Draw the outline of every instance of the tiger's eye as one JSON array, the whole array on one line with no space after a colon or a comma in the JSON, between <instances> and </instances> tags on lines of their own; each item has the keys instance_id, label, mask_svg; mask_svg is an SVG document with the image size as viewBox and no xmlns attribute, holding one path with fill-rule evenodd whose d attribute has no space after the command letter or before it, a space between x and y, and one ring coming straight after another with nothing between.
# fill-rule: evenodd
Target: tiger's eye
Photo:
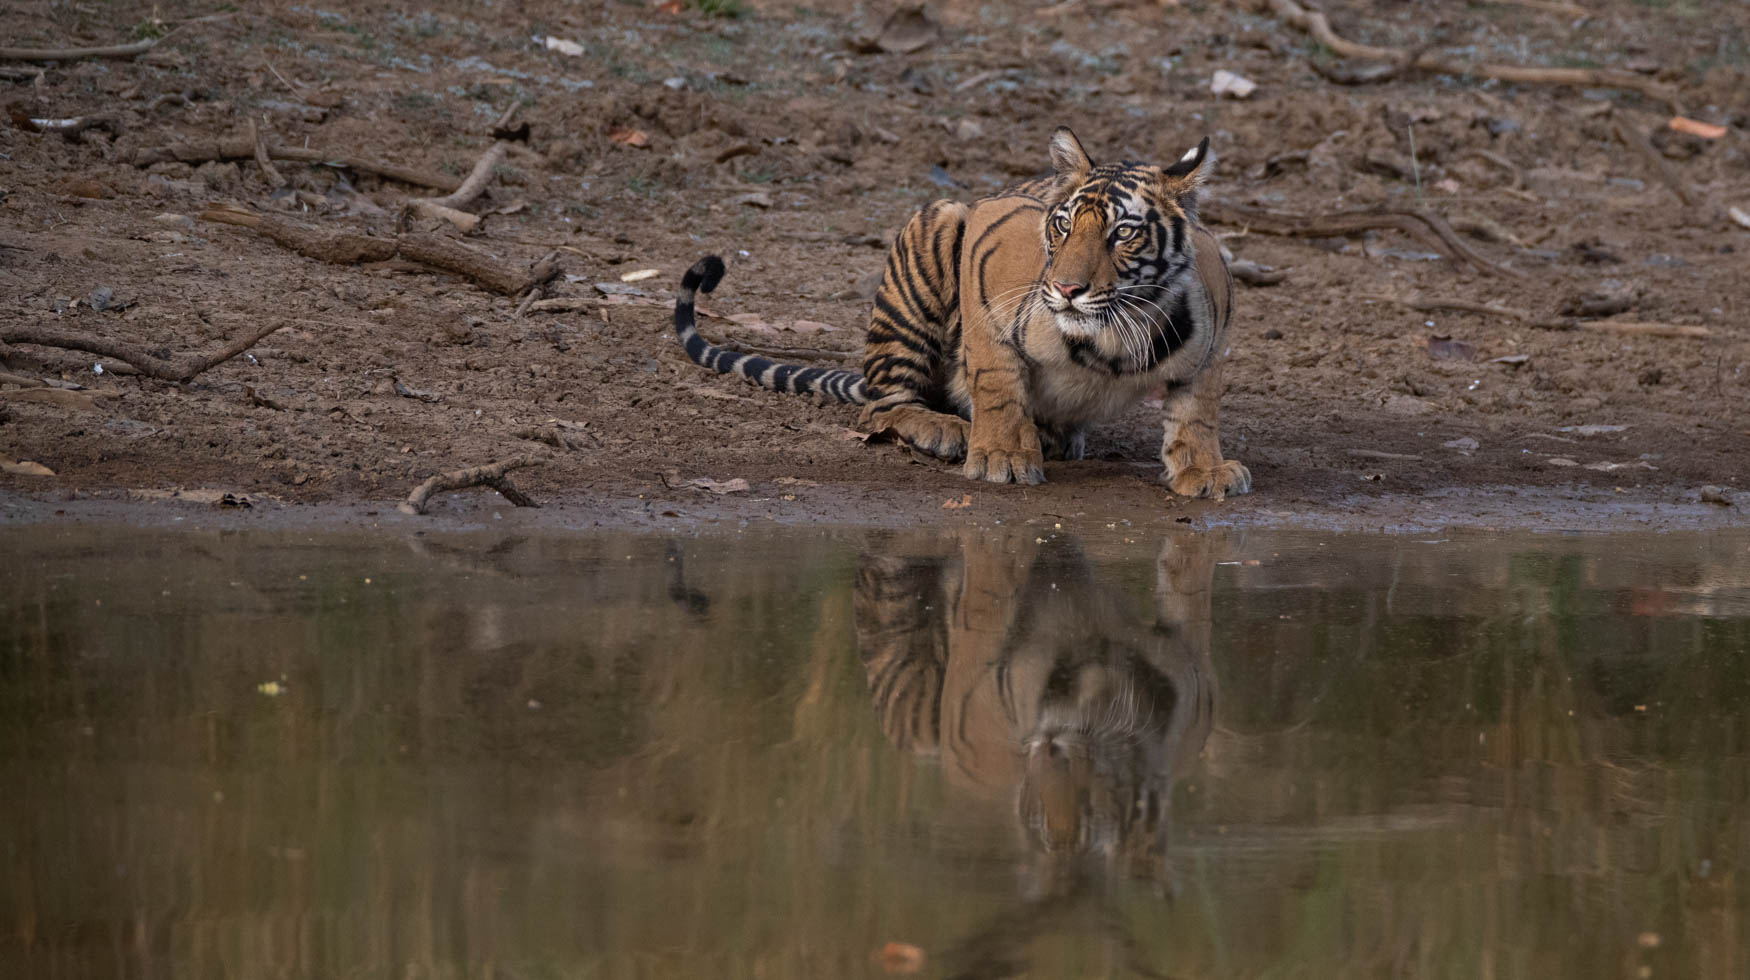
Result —
<instances>
[{"instance_id":1,"label":"tiger's eye","mask_svg":"<svg viewBox=\"0 0 1750 980\"><path fill-rule=\"evenodd\" d=\"M1071 224L1067 216L1059 214L1053 217L1053 227L1060 233L1067 235L1071 228Z\"/></svg>"},{"instance_id":2,"label":"tiger's eye","mask_svg":"<svg viewBox=\"0 0 1750 980\"><path fill-rule=\"evenodd\" d=\"M1134 237L1138 231L1138 226L1134 225L1124 225L1115 230L1114 235L1117 241L1126 241Z\"/></svg>"}]
</instances>

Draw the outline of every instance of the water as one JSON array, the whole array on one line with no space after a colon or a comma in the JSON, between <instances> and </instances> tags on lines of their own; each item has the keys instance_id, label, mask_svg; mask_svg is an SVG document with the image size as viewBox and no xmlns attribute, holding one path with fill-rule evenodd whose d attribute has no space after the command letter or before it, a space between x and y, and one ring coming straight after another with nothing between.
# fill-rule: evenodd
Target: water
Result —
<instances>
[{"instance_id":1,"label":"water","mask_svg":"<svg viewBox=\"0 0 1750 980\"><path fill-rule=\"evenodd\" d=\"M1412 538L1285 533L1067 536L1054 531L793 532L682 539L630 536L368 536L42 529L0 530L0 974L23 977L876 977L912 970L925 977L1736 977L1750 974L1750 723L1750 535Z\"/></svg>"}]
</instances>

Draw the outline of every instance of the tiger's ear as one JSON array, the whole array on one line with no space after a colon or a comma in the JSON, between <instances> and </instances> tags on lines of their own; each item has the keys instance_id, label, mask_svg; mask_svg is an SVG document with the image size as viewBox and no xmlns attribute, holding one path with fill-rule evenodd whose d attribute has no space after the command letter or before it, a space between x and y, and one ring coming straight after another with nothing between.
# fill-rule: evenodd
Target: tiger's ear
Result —
<instances>
[{"instance_id":1,"label":"tiger's ear","mask_svg":"<svg viewBox=\"0 0 1750 980\"><path fill-rule=\"evenodd\" d=\"M1202 184L1210 168L1211 159L1208 153L1209 139L1206 135L1197 146L1188 151L1177 161L1164 169L1165 180L1164 184L1167 191L1175 195L1182 195L1193 190Z\"/></svg>"},{"instance_id":2,"label":"tiger's ear","mask_svg":"<svg viewBox=\"0 0 1750 980\"><path fill-rule=\"evenodd\" d=\"M1077 138L1068 126L1060 126L1053 132L1050 142L1050 156L1055 172L1060 176L1086 172L1093 168L1094 164Z\"/></svg>"}]
</instances>

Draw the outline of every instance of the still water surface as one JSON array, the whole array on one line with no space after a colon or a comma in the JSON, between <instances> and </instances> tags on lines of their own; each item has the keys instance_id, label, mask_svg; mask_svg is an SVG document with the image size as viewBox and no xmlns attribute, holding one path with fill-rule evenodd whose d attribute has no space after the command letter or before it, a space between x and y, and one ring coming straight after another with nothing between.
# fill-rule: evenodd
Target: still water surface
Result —
<instances>
[{"instance_id":1,"label":"still water surface","mask_svg":"<svg viewBox=\"0 0 1750 980\"><path fill-rule=\"evenodd\" d=\"M781 532L701 537L372 535L0 529L0 974L23 977L883 977L1747 977L1750 957L1750 535L1414 538L1190 531L1163 539L1041 531Z\"/></svg>"}]
</instances>

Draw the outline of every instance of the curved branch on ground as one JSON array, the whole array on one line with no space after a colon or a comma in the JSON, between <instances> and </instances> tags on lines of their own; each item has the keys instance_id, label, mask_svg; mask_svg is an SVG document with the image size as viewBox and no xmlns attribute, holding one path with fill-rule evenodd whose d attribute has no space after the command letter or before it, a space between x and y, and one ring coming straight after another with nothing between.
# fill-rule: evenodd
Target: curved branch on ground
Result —
<instances>
[{"instance_id":1,"label":"curved branch on ground","mask_svg":"<svg viewBox=\"0 0 1750 980\"><path fill-rule=\"evenodd\" d=\"M1244 5L1258 12L1273 15L1306 34L1341 57L1405 65L1410 70L1486 78L1519 84L1617 88L1636 92L1667 105L1674 113L1682 115L1677 89L1652 79L1628 72L1609 69L1551 68L1504 64L1473 64L1426 51L1411 58L1412 52L1350 41L1337 35L1324 13L1306 8L1294 0L1246 0Z\"/></svg>"}]
</instances>

